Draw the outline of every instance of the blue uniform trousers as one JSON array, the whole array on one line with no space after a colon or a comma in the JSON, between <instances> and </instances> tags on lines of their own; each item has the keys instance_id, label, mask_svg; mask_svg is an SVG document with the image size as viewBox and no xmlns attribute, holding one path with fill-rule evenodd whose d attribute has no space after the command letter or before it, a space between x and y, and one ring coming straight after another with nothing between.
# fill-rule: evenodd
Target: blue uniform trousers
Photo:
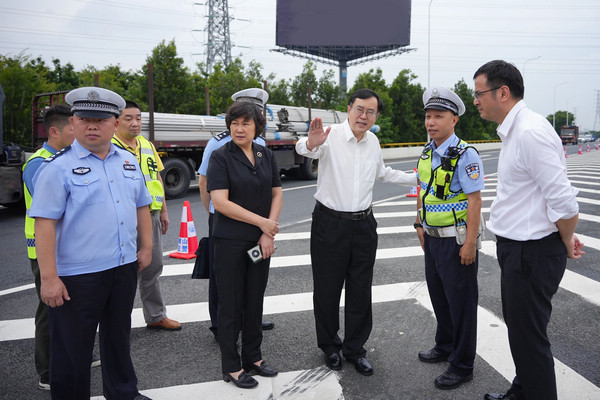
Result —
<instances>
[{"instance_id":1,"label":"blue uniform trousers","mask_svg":"<svg viewBox=\"0 0 600 400\"><path fill-rule=\"evenodd\" d=\"M71 299L62 306L49 309L49 326L51 338L50 357L50 377L52 400L81 400L90 398L90 367L96 331L99 324L99 341L104 397L108 400L132 400L139 394L137 390L137 379L130 355L131 312L136 291L138 261L99 272L81 275L61 277Z\"/></svg>"},{"instance_id":2,"label":"blue uniform trousers","mask_svg":"<svg viewBox=\"0 0 600 400\"><path fill-rule=\"evenodd\" d=\"M537 399L556 400L557 396L554 362L547 331L552 309L551 301L565 272L567 259L566 250L558 232L538 240L518 241L497 237L497 256L501 271L501 288L503 315L507 326L510 346L516 370L516 375L511 389L520 399L533 400Z\"/></svg>"},{"instance_id":3,"label":"blue uniform trousers","mask_svg":"<svg viewBox=\"0 0 600 400\"><path fill-rule=\"evenodd\" d=\"M450 371L463 376L472 372L476 351L477 327L478 288L477 278L478 262L478 253L474 263L467 265L461 265L459 251L462 246L457 244L455 237L443 238L436 238L425 234L425 269L427 285L437 322L437 327L435 339L435 349L444 354L448 355L449 366Z\"/></svg>"}]
</instances>

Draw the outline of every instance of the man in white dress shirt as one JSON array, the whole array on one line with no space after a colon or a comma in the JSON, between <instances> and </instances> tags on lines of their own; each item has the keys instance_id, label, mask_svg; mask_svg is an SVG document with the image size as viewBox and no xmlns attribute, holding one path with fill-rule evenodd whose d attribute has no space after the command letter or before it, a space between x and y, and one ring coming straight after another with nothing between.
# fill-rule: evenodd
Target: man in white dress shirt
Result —
<instances>
[{"instance_id":1,"label":"man in white dress shirt","mask_svg":"<svg viewBox=\"0 0 600 400\"><path fill-rule=\"evenodd\" d=\"M474 75L475 93L474 104L478 109L482 118L499 123L497 132L502 141L502 148L499 155L497 195L491 207L488 229L497 236L497 254L501 272L501 288L503 315L508 329L509 342L517 373L507 394L487 393L483 399L496 399L557 400L557 394L553 358L547 333L552 308L551 299L556 292L565 270L567 258L579 258L583 255L582 244L574 234L578 219L577 191L568 180L566 164L560 139L545 117L528 109L523 101L524 87L522 76L515 66L504 61L494 60L482 65Z\"/></svg>"},{"instance_id":2,"label":"man in white dress shirt","mask_svg":"<svg viewBox=\"0 0 600 400\"><path fill-rule=\"evenodd\" d=\"M416 175L394 170L384 165L379 139L370 131L384 105L375 91L360 88L350 96L348 104L348 120L324 130L321 118L315 118L310 125L308 137L297 141L296 152L306 157L319 159L319 171L315 196L317 202L314 210L311 231L311 256L314 286L314 308L318 346L325 354L326 365L336 371L342 367L340 349L346 359L354 364L357 371L363 375L373 375L373 368L365 357L366 351L364 347L372 329L371 288L377 245L376 221L372 212L372 195L375 179L409 186L416 185ZM339 336L339 305L342 288L345 283L345 337L343 341Z\"/></svg>"}]
</instances>

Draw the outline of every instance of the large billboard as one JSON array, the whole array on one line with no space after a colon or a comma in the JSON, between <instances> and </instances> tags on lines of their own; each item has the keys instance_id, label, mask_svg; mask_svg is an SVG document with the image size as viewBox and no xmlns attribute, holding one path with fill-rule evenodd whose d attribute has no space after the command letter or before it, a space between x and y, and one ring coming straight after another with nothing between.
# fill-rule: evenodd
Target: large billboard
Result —
<instances>
[{"instance_id":1,"label":"large billboard","mask_svg":"<svg viewBox=\"0 0 600 400\"><path fill-rule=\"evenodd\" d=\"M277 14L276 45L289 48L322 46L327 47L354 47L393 46L398 47L410 45L411 0L277 0Z\"/></svg>"}]
</instances>

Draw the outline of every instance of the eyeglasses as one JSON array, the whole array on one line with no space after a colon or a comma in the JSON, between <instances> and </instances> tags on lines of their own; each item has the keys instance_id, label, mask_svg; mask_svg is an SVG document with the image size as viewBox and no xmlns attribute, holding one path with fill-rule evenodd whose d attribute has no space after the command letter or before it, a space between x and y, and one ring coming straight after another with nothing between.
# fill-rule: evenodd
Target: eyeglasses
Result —
<instances>
[{"instance_id":1,"label":"eyeglasses","mask_svg":"<svg viewBox=\"0 0 600 400\"><path fill-rule=\"evenodd\" d=\"M482 91L475 91L474 93L474 97L475 99L479 99L479 97L483 94L487 93L488 92L494 91L500 88L505 85L501 85L499 86L488 90Z\"/></svg>"},{"instance_id":2,"label":"eyeglasses","mask_svg":"<svg viewBox=\"0 0 600 400\"><path fill-rule=\"evenodd\" d=\"M362 107L355 107L351 109L355 115L360 116L361 116L366 113L367 118L371 119L376 117L378 113L377 112L376 110L370 109L366 110Z\"/></svg>"}]
</instances>

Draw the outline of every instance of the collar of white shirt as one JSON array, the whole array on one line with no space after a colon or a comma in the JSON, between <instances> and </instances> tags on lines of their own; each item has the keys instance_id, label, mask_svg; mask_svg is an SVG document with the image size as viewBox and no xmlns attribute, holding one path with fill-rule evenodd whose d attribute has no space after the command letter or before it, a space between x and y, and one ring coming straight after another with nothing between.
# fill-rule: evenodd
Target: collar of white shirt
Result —
<instances>
[{"instance_id":1,"label":"collar of white shirt","mask_svg":"<svg viewBox=\"0 0 600 400\"><path fill-rule=\"evenodd\" d=\"M365 132L363 135L362 139L358 142L358 140L353 132L350 127L348 119L347 119L341 124L344 130L344 134L347 141L349 141L353 139L357 142L359 143L366 142L367 142L369 137L368 133L369 131Z\"/></svg>"},{"instance_id":2,"label":"collar of white shirt","mask_svg":"<svg viewBox=\"0 0 600 400\"><path fill-rule=\"evenodd\" d=\"M527 107L523 99L514 105L500 125L497 128L497 133L501 140L505 140L507 137L512 127L519 112Z\"/></svg>"}]
</instances>

